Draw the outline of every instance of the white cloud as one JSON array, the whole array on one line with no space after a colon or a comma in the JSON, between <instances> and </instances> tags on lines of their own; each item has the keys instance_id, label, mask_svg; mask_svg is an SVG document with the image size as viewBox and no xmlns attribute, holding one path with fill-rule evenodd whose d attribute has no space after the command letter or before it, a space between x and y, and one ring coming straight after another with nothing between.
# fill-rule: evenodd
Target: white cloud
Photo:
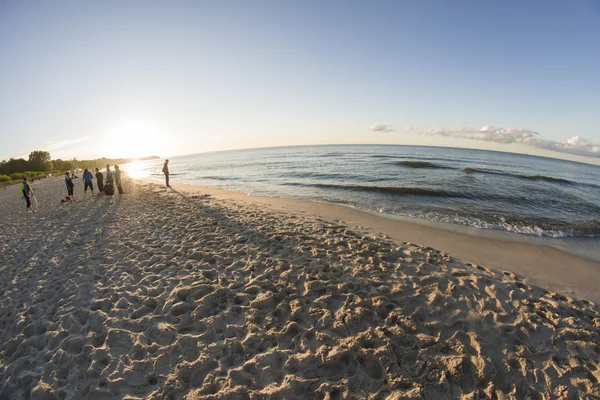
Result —
<instances>
[{"instance_id":1,"label":"white cloud","mask_svg":"<svg viewBox=\"0 0 600 400\"><path fill-rule=\"evenodd\" d=\"M389 132L393 131L392 127L390 125L380 124L374 124L368 129L375 132Z\"/></svg>"},{"instance_id":2,"label":"white cloud","mask_svg":"<svg viewBox=\"0 0 600 400\"><path fill-rule=\"evenodd\" d=\"M89 136L84 136L86 137L82 137L74 139L69 140L53 141L48 143L44 146L45 150L50 152L56 150L78 143L86 141L90 139Z\"/></svg>"},{"instance_id":3,"label":"white cloud","mask_svg":"<svg viewBox=\"0 0 600 400\"><path fill-rule=\"evenodd\" d=\"M30 153L37 150L50 152L52 159L62 158L59 151L58 155L53 153L60 149L64 149L70 146L74 147L68 149L72 153L78 150L83 149L87 146L73 146L75 144L84 142L90 140L90 136L84 136L86 137L81 137L70 140L62 140L56 141L55 137L49 139L42 145L32 148L26 150L22 150L17 153L10 155L5 156L0 158L0 160L7 160L11 158L15 158L16 159L21 158L28 159Z\"/></svg>"},{"instance_id":4,"label":"white cloud","mask_svg":"<svg viewBox=\"0 0 600 400\"><path fill-rule=\"evenodd\" d=\"M467 139L487 141L506 144L522 144L542 149L565 153L595 157L600 157L600 144L592 142L590 139L578 136L571 137L564 142L548 140L540 138L539 133L530 129L520 128L505 128L497 126L486 125L478 129L458 125L450 128L419 130L414 130L413 127L406 127L404 132L413 132L435 136L452 137Z\"/></svg>"},{"instance_id":5,"label":"white cloud","mask_svg":"<svg viewBox=\"0 0 600 400\"><path fill-rule=\"evenodd\" d=\"M600 145L593 142L587 138L584 138L579 136L575 136L568 139L565 144L566 147L576 149L581 149L594 152L596 153L600 152Z\"/></svg>"}]
</instances>

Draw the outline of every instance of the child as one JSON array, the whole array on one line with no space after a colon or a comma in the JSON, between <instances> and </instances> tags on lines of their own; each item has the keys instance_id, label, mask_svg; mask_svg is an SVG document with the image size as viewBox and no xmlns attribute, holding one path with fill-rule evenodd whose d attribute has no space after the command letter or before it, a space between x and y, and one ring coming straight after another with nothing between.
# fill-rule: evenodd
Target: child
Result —
<instances>
[{"instance_id":1,"label":"child","mask_svg":"<svg viewBox=\"0 0 600 400\"><path fill-rule=\"evenodd\" d=\"M26 212L36 212L31 206L31 199L30 199L33 195L33 193L31 187L27 182L27 178L23 178L22 186L21 191L22 196L25 198L26 202Z\"/></svg>"},{"instance_id":2,"label":"child","mask_svg":"<svg viewBox=\"0 0 600 400\"><path fill-rule=\"evenodd\" d=\"M68 193L68 197L72 200L74 199L74 185L70 176L70 174L68 171L65 175L65 182L67 189Z\"/></svg>"}]
</instances>

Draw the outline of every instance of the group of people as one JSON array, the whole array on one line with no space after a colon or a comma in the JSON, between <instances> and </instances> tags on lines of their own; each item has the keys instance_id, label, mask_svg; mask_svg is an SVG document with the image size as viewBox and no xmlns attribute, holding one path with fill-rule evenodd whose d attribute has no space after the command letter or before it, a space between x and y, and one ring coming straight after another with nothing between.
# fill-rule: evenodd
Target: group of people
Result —
<instances>
[{"instance_id":1,"label":"group of people","mask_svg":"<svg viewBox=\"0 0 600 400\"><path fill-rule=\"evenodd\" d=\"M118 165L114 165L114 172L110 169L110 165L106 164L106 182L104 182L104 176L98 167L95 170L95 176L99 192L104 192L109 195L114 194L114 186L116 183L117 189L119 194L123 194L121 175L122 173ZM84 188L84 197L86 197L88 188L89 188L93 196L94 193L94 187L93 182L94 176L90 170L85 169L83 174ZM74 188L73 175L68 171L65 175L65 183L68 193L67 197L72 201Z\"/></svg>"},{"instance_id":2,"label":"group of people","mask_svg":"<svg viewBox=\"0 0 600 400\"><path fill-rule=\"evenodd\" d=\"M103 192L108 195L113 195L115 183L119 194L124 193L121 183L121 171L118 165L114 165L114 172L110 169L110 165L106 164L106 181L104 181L104 175L97 167L95 170L95 176L99 192ZM21 190L21 194L26 201L26 212L37 212L32 206L32 199L37 202L34 196L31 186L26 178L23 178ZM67 196L60 202L67 202L74 201L74 186L73 179L77 177L74 172L65 172L65 183L67 190ZM94 176L90 170L85 169L83 174L84 188L84 197L86 197L88 188L90 189L92 196L94 193L94 187L93 182ZM167 159L164 164L162 171L165 175L166 187L170 189L169 178L169 171L168 166L169 160Z\"/></svg>"}]
</instances>

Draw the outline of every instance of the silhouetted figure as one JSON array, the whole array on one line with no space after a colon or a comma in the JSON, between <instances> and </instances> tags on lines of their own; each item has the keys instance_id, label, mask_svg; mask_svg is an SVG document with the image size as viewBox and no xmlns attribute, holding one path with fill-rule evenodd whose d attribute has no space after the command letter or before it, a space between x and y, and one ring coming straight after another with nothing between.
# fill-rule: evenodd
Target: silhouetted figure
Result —
<instances>
[{"instance_id":1,"label":"silhouetted figure","mask_svg":"<svg viewBox=\"0 0 600 400\"><path fill-rule=\"evenodd\" d=\"M114 193L114 177L113 173L110 169L110 165L107 164L106 169L106 179L104 189L104 194L112 196Z\"/></svg>"},{"instance_id":2,"label":"silhouetted figure","mask_svg":"<svg viewBox=\"0 0 600 400\"><path fill-rule=\"evenodd\" d=\"M121 171L118 165L115 165L115 183L116 183L119 194L123 194L124 193L121 185Z\"/></svg>"},{"instance_id":3,"label":"silhouetted figure","mask_svg":"<svg viewBox=\"0 0 600 400\"><path fill-rule=\"evenodd\" d=\"M162 172L163 172L165 176L166 186L168 188L170 188L169 179L169 170L168 165L169 161L167 158L163 166Z\"/></svg>"},{"instance_id":4,"label":"silhouetted figure","mask_svg":"<svg viewBox=\"0 0 600 400\"><path fill-rule=\"evenodd\" d=\"M101 192L105 191L104 190L104 181L103 183L104 178L102 173L100 172L99 168L96 168L96 174L95 174L98 187L98 190Z\"/></svg>"}]
</instances>

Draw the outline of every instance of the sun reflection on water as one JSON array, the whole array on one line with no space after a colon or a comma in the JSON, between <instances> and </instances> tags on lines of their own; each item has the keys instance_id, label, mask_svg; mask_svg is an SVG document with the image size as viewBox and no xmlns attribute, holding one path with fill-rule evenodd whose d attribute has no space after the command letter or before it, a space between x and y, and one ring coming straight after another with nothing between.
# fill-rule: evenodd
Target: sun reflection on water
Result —
<instances>
[{"instance_id":1,"label":"sun reflection on water","mask_svg":"<svg viewBox=\"0 0 600 400\"><path fill-rule=\"evenodd\" d=\"M139 161L135 161L123 166L123 170L131 177L135 179L143 178L149 175L149 173L145 168L145 166L143 162Z\"/></svg>"}]
</instances>

